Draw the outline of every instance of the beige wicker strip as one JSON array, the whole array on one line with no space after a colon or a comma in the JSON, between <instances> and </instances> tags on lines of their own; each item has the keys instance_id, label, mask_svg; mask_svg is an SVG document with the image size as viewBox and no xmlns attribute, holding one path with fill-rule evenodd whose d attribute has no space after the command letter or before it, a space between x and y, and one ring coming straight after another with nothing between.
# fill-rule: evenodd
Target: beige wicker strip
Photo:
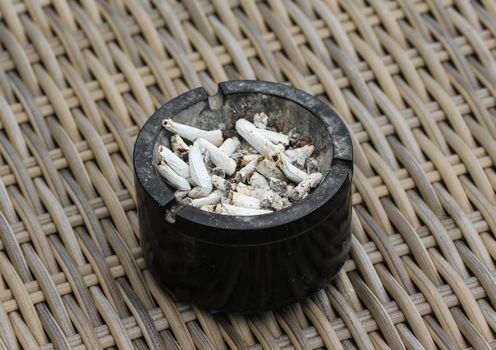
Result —
<instances>
[{"instance_id":1,"label":"beige wicker strip","mask_svg":"<svg viewBox=\"0 0 496 350\"><path fill-rule=\"evenodd\" d=\"M83 0L0 0L0 349L132 349L372 349L496 349L496 2L492 0L264 0ZM132 169L132 147L138 131L151 113L169 99L199 85L214 94L219 80L256 79L279 81L306 90L334 106L352 130L355 162L352 255L332 284L312 297L281 312L247 315L213 314L195 306L178 303L158 287L146 267L140 245Z\"/></svg>"}]
</instances>

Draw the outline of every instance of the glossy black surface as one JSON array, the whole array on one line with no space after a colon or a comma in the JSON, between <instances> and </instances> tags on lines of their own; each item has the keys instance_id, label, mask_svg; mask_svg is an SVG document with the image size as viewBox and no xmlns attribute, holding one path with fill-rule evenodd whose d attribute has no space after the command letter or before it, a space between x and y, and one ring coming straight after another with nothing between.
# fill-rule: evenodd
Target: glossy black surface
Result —
<instances>
[{"instance_id":1,"label":"glossy black surface","mask_svg":"<svg viewBox=\"0 0 496 350\"><path fill-rule=\"evenodd\" d=\"M327 173L322 183L308 197L289 208L270 214L253 217L234 217L208 213L188 206L177 215L175 223L165 221L166 210L176 203L171 190L166 186L153 167L153 148L162 129L160 123L162 119L175 116L181 111L209 99L203 89L196 89L174 99L162 107L149 119L140 132L134 149L135 181L137 193L140 231L145 260L154 277L179 300L197 304L214 310L246 312L280 308L297 301L325 286L336 274L342 266L349 253L350 245L352 154L351 139L343 123L334 111L321 101L301 91L279 84L257 81L232 81L219 84L220 95L224 102L239 95L257 93L289 100L305 108L311 118L318 118L322 129L332 142L332 153L322 147L322 155L330 155L333 159L320 159L329 162Z\"/></svg>"}]
</instances>

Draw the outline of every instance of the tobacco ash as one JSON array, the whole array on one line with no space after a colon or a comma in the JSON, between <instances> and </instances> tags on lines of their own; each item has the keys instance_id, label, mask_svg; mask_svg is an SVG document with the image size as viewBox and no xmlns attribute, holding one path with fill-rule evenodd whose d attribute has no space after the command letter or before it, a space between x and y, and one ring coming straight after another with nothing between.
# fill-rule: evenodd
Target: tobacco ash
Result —
<instances>
[{"instance_id":1,"label":"tobacco ash","mask_svg":"<svg viewBox=\"0 0 496 350\"><path fill-rule=\"evenodd\" d=\"M263 112L254 114L252 121L240 118L236 123L236 136L224 139L222 130L203 130L167 119L162 122L164 128L174 134L170 139L170 149L163 145L159 145L156 166L158 171L168 184L176 189L175 196L180 206L190 205L209 212L227 215L258 215L268 213L286 208L306 197L313 189L319 185L323 177L316 159L312 157L315 150L310 138L302 135L294 128L286 134L268 125L269 117Z\"/></svg>"}]
</instances>

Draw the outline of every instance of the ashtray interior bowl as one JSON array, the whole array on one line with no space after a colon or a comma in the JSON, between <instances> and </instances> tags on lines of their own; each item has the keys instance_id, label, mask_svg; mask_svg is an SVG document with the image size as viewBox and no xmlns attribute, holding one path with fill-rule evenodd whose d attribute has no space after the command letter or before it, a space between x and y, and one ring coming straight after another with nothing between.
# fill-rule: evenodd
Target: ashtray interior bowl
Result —
<instances>
[{"instance_id":1,"label":"ashtray interior bowl","mask_svg":"<svg viewBox=\"0 0 496 350\"><path fill-rule=\"evenodd\" d=\"M146 122L137 138L134 153L135 179L138 198L138 210L142 243L145 249L145 260L158 281L180 299L216 309L230 311L256 311L280 307L297 300L327 283L337 273L349 251L352 162L352 145L350 136L342 120L328 105L318 99L299 90L280 84L258 81L228 81L220 84L217 95L208 96L202 88L193 90L174 99L164 105ZM188 205L178 212L173 223L166 220L167 211L177 204L172 190L154 168L158 145L168 145L171 134L161 126L162 120L169 118L175 121L207 130L222 128L225 138L235 135L235 120L250 117L259 112L265 112L269 117L269 123L285 133L296 127L301 135L308 136L315 147L315 156L324 178L319 186L305 198L289 207L272 213L254 216L229 216L206 212Z\"/></svg>"},{"instance_id":2,"label":"ashtray interior bowl","mask_svg":"<svg viewBox=\"0 0 496 350\"><path fill-rule=\"evenodd\" d=\"M328 173L331 164L333 147L331 138L324 120L317 118L308 110L291 100L272 95L261 93L252 93L224 95L220 92L206 100L201 101L182 111L173 117L174 121L205 130L221 129L225 138L236 136L235 124L238 119L245 118L251 118L255 113L264 112L269 118L268 126L277 126L278 131L287 135L291 130L296 128L301 136L310 135L316 149L314 154L324 175ZM170 148L170 138L173 134L163 128L160 131L154 146L154 157L159 153L155 150L160 145L165 145Z\"/></svg>"}]
</instances>

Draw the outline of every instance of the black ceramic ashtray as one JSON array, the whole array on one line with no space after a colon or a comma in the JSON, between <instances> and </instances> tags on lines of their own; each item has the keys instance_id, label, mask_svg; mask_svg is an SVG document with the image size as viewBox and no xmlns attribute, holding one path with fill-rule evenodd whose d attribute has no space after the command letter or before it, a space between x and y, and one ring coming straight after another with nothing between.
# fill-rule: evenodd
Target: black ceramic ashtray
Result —
<instances>
[{"instance_id":1,"label":"black ceramic ashtray","mask_svg":"<svg viewBox=\"0 0 496 350\"><path fill-rule=\"evenodd\" d=\"M281 84L261 81L227 81L219 84L219 92L213 96L208 96L203 88L197 88L171 100L153 114L140 131L134 149L134 164L141 243L148 268L162 287L170 291L178 300L203 306L212 310L235 312L252 312L280 308L303 299L326 285L339 271L350 251L351 217L352 142L349 133L340 117L327 104L304 92ZM264 111L279 129L286 132L296 127L304 135L308 135L315 146L315 156L323 176L320 184L306 197L287 208L267 214L252 216L229 216L205 211L186 205L170 221L170 210L178 205L173 190L159 174L155 166L157 145L166 143L171 135L161 124L165 118L206 130L222 127L228 137L237 120Z\"/></svg>"}]
</instances>

